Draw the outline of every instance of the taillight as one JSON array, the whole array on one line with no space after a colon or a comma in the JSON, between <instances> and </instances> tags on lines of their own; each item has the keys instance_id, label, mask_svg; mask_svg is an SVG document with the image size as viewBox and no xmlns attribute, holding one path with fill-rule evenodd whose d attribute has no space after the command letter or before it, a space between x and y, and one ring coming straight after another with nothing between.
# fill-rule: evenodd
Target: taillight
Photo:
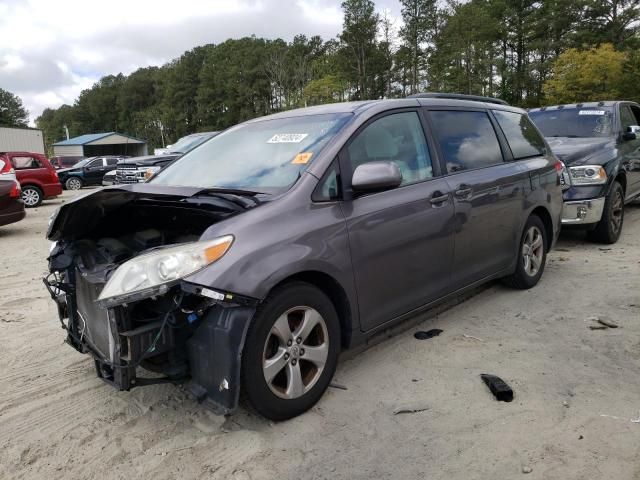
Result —
<instances>
[{"instance_id":1,"label":"taillight","mask_svg":"<svg viewBox=\"0 0 640 480\"><path fill-rule=\"evenodd\" d=\"M562 161L558 160L557 159L554 165L554 166L557 172L561 173L564 167L564 165Z\"/></svg>"},{"instance_id":2,"label":"taillight","mask_svg":"<svg viewBox=\"0 0 640 480\"><path fill-rule=\"evenodd\" d=\"M56 171L57 170L51 170L51 175L54 182L58 181L59 179L58 175Z\"/></svg>"},{"instance_id":3,"label":"taillight","mask_svg":"<svg viewBox=\"0 0 640 480\"><path fill-rule=\"evenodd\" d=\"M0 157L0 174L13 173L14 171L12 165L9 161L4 159L5 158Z\"/></svg>"},{"instance_id":4,"label":"taillight","mask_svg":"<svg viewBox=\"0 0 640 480\"><path fill-rule=\"evenodd\" d=\"M14 198L17 199L21 198L21 190L20 185L16 182L15 181L13 187L11 190L9 194L10 198Z\"/></svg>"},{"instance_id":5,"label":"taillight","mask_svg":"<svg viewBox=\"0 0 640 480\"><path fill-rule=\"evenodd\" d=\"M557 160L554 166L556 171L558 175L558 182L563 191L571 187L571 180L569 174L565 165L561 160Z\"/></svg>"}]
</instances>

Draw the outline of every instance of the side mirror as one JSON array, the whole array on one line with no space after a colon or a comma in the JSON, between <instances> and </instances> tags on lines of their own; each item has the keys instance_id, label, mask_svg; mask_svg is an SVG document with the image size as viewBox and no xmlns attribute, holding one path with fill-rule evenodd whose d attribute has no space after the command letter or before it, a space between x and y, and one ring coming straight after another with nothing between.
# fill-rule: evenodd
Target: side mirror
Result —
<instances>
[{"instance_id":1,"label":"side mirror","mask_svg":"<svg viewBox=\"0 0 640 480\"><path fill-rule=\"evenodd\" d=\"M640 133L640 126L636 125L630 125L632 126L628 126L626 131L623 135L623 139L626 140L633 140L637 139L638 133Z\"/></svg>"},{"instance_id":2,"label":"side mirror","mask_svg":"<svg viewBox=\"0 0 640 480\"><path fill-rule=\"evenodd\" d=\"M360 193L390 189L398 187L402 181L402 175L398 167L395 163L388 161L376 161L366 163L358 166L353 173L351 185L354 191Z\"/></svg>"}]
</instances>

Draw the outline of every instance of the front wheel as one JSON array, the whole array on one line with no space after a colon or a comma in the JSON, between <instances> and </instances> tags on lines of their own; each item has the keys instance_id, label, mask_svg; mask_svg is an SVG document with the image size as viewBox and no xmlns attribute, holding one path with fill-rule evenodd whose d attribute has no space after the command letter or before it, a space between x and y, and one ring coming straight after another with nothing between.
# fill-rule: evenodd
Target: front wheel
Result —
<instances>
[{"instance_id":1,"label":"front wheel","mask_svg":"<svg viewBox=\"0 0 640 480\"><path fill-rule=\"evenodd\" d=\"M589 239L596 242L607 244L612 244L617 242L621 234L624 218L624 190L619 182L615 180L609 193L606 197L602 217L594 229L588 232Z\"/></svg>"},{"instance_id":2,"label":"front wheel","mask_svg":"<svg viewBox=\"0 0 640 480\"><path fill-rule=\"evenodd\" d=\"M330 299L320 290L309 284L297 282L279 288L270 295L257 312L247 334L242 363L242 387L247 400L258 413L269 419L279 421L295 417L312 407L321 397L327 388L334 374L340 349L340 325L336 311Z\"/></svg>"},{"instance_id":3,"label":"front wheel","mask_svg":"<svg viewBox=\"0 0 640 480\"><path fill-rule=\"evenodd\" d=\"M38 206L42 203L43 199L43 195L42 191L38 187L32 186L25 186L22 190L22 199L24 203L26 208L33 208Z\"/></svg>"},{"instance_id":4,"label":"front wheel","mask_svg":"<svg viewBox=\"0 0 640 480\"><path fill-rule=\"evenodd\" d=\"M516 272L503 280L506 284L514 288L521 289L528 289L533 287L537 284L543 273L546 262L546 250L545 246L546 230L542 221L537 215L531 215L527 221L521 239L517 262Z\"/></svg>"},{"instance_id":5,"label":"front wheel","mask_svg":"<svg viewBox=\"0 0 640 480\"><path fill-rule=\"evenodd\" d=\"M66 180L65 185L68 190L78 190L82 188L83 184L82 180L79 178L75 177L71 177Z\"/></svg>"}]
</instances>

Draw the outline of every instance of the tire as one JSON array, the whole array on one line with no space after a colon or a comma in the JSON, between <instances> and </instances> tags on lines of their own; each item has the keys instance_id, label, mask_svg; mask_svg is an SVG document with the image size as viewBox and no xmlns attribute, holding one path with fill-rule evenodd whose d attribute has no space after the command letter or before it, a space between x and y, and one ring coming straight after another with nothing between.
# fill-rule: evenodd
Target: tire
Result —
<instances>
[{"instance_id":1,"label":"tire","mask_svg":"<svg viewBox=\"0 0 640 480\"><path fill-rule=\"evenodd\" d=\"M73 176L68 178L65 182L65 186L67 190L80 190L83 186L83 182L80 178Z\"/></svg>"},{"instance_id":2,"label":"tire","mask_svg":"<svg viewBox=\"0 0 640 480\"><path fill-rule=\"evenodd\" d=\"M507 285L513 288L520 289L529 289L536 285L543 274L546 262L546 255L547 233L544 225L541 219L536 215L531 215L525 225L521 238L518 253L517 266L515 272L503 280Z\"/></svg>"},{"instance_id":3,"label":"tire","mask_svg":"<svg viewBox=\"0 0 640 480\"><path fill-rule=\"evenodd\" d=\"M24 203L26 208L33 208L37 207L42 203L43 199L43 191L38 187L29 185L22 188L22 199Z\"/></svg>"},{"instance_id":4,"label":"tire","mask_svg":"<svg viewBox=\"0 0 640 480\"><path fill-rule=\"evenodd\" d=\"M617 242L621 234L624 220L624 191L620 182L614 181L610 191L606 197L602 217L594 229L588 232L588 238L593 241L605 244L612 244Z\"/></svg>"},{"instance_id":5,"label":"tire","mask_svg":"<svg viewBox=\"0 0 640 480\"><path fill-rule=\"evenodd\" d=\"M277 421L287 420L301 414L311 408L321 397L328 387L336 368L341 342L341 333L339 319L332 302L322 291L307 283L295 282L274 290L256 312L247 334L242 360L242 386L243 396L253 409L266 418ZM313 328L300 336L304 340L298 341L294 334L306 323ZM312 362L310 351L315 348Z\"/></svg>"}]
</instances>

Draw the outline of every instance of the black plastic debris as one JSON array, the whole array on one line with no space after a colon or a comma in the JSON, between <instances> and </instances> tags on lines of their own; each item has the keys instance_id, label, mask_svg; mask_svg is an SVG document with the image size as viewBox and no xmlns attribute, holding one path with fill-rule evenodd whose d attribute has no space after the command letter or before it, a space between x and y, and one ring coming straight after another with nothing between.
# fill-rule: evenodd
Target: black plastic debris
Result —
<instances>
[{"instance_id":1,"label":"black plastic debris","mask_svg":"<svg viewBox=\"0 0 640 480\"><path fill-rule=\"evenodd\" d=\"M440 335L443 331L444 330L438 329L430 329L432 330L424 331L419 331L415 332L414 337L419 340L424 340L432 338Z\"/></svg>"},{"instance_id":2,"label":"black plastic debris","mask_svg":"<svg viewBox=\"0 0 640 480\"><path fill-rule=\"evenodd\" d=\"M481 374L480 376L484 382L489 388L492 393L498 401L511 402L513 399L514 395L513 391L509 385L500 378L494 375L486 374Z\"/></svg>"}]
</instances>

